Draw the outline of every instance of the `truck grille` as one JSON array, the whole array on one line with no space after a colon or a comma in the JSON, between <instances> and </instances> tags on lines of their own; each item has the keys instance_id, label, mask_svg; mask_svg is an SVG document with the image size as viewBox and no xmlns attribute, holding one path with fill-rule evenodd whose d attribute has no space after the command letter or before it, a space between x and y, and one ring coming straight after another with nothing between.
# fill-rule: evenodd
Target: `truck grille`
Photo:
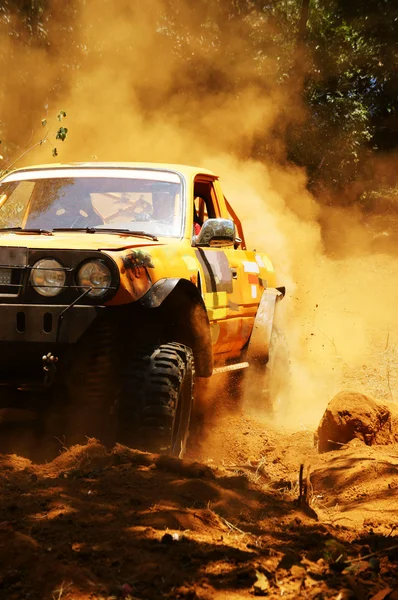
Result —
<instances>
[{"instance_id":1,"label":"truck grille","mask_svg":"<svg viewBox=\"0 0 398 600\"><path fill-rule=\"evenodd\" d=\"M0 270L0 296L17 296L22 286L23 269L17 268L5 268L1 267Z\"/></svg>"},{"instance_id":2,"label":"truck grille","mask_svg":"<svg viewBox=\"0 0 398 600\"><path fill-rule=\"evenodd\" d=\"M0 246L0 297L13 297L18 296L22 288L24 280L24 275L28 262L28 249L25 247L14 247Z\"/></svg>"},{"instance_id":3,"label":"truck grille","mask_svg":"<svg viewBox=\"0 0 398 600\"><path fill-rule=\"evenodd\" d=\"M10 269L0 269L0 286L3 285L7 285L11 284L12 274L12 270Z\"/></svg>"}]
</instances>

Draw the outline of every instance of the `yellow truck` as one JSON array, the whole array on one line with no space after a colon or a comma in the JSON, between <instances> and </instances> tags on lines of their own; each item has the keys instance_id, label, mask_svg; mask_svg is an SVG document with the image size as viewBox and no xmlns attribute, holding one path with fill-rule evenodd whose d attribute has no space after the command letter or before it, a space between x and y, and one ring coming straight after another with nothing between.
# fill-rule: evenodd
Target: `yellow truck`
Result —
<instances>
[{"instance_id":1,"label":"yellow truck","mask_svg":"<svg viewBox=\"0 0 398 600\"><path fill-rule=\"evenodd\" d=\"M210 171L190 166L149 163L89 163L30 166L6 174L0 181L0 386L0 414L5 428L8 416L29 411L54 432L72 441L83 435L110 438L141 448L181 456L186 446L195 396L194 381L210 377L213 373L253 369L266 374L272 357L269 352L276 301L284 296L284 288L277 288L273 265L267 256L247 249L241 223L225 198L217 176ZM261 383L257 394L266 394Z\"/></svg>"}]
</instances>

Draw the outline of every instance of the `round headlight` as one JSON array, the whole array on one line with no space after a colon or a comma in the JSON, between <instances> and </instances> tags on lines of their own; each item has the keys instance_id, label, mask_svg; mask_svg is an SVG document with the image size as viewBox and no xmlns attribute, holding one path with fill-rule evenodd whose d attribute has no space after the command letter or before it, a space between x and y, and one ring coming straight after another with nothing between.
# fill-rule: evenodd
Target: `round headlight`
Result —
<instances>
[{"instance_id":1,"label":"round headlight","mask_svg":"<svg viewBox=\"0 0 398 600\"><path fill-rule=\"evenodd\" d=\"M77 276L78 285L83 288L92 288L87 294L86 296L98 298L106 294L110 288L111 284L111 274L109 269L102 261L94 260L83 264L83 265L79 270Z\"/></svg>"},{"instance_id":2,"label":"round headlight","mask_svg":"<svg viewBox=\"0 0 398 600\"><path fill-rule=\"evenodd\" d=\"M55 296L61 292L65 284L66 277L65 270L59 262L53 259L41 259L33 265L30 277L31 283L37 292L42 295L48 297Z\"/></svg>"}]
</instances>

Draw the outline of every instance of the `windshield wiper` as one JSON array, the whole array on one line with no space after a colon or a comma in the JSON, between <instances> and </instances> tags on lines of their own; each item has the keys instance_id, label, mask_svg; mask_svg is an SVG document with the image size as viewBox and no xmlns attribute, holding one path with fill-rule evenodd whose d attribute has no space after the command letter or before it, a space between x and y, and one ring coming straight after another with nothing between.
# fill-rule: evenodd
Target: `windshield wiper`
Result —
<instances>
[{"instance_id":1,"label":"windshield wiper","mask_svg":"<svg viewBox=\"0 0 398 600\"><path fill-rule=\"evenodd\" d=\"M0 233L3 232L11 232L26 233L31 234L29 233L48 235L52 235L52 230L43 229L39 228L33 228L11 227L6 227L4 228L0 228Z\"/></svg>"},{"instance_id":2,"label":"windshield wiper","mask_svg":"<svg viewBox=\"0 0 398 600\"><path fill-rule=\"evenodd\" d=\"M133 231L126 229L109 228L91 227L87 227L83 228L53 228L52 231L55 232L83 232L92 234L97 233L114 233L122 236L145 237L153 240L158 241L157 236L143 231Z\"/></svg>"}]
</instances>

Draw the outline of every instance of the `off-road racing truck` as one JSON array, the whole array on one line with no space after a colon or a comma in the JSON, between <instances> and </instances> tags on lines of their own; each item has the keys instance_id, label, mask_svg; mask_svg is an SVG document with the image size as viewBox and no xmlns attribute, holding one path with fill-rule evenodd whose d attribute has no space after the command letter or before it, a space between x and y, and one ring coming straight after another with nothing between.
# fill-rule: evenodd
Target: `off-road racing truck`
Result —
<instances>
[{"instance_id":1,"label":"off-road racing truck","mask_svg":"<svg viewBox=\"0 0 398 600\"><path fill-rule=\"evenodd\" d=\"M186 444L194 396L194 381L222 371L234 371L255 366L266 372L275 306L285 291L277 287L273 265L266 255L247 250L241 223L223 194L217 176L207 170L179 165L126 163L81 163L37 166L12 171L0 180L0 417L4 426L17 415L33 414L59 435L69 434L69 441L81 435L110 438L142 448L181 456Z\"/></svg>"}]
</instances>

